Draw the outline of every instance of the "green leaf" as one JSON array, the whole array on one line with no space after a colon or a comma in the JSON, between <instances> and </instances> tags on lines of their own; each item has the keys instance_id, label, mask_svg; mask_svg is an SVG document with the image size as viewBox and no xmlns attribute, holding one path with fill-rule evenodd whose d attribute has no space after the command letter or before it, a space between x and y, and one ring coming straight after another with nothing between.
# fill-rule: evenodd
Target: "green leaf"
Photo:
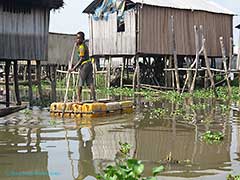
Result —
<instances>
[{"instance_id":1,"label":"green leaf","mask_svg":"<svg viewBox=\"0 0 240 180\"><path fill-rule=\"evenodd\" d=\"M163 171L164 171L164 166L160 165L162 166L156 167L154 167L152 171L153 175L154 176L155 176L159 173Z\"/></svg>"}]
</instances>

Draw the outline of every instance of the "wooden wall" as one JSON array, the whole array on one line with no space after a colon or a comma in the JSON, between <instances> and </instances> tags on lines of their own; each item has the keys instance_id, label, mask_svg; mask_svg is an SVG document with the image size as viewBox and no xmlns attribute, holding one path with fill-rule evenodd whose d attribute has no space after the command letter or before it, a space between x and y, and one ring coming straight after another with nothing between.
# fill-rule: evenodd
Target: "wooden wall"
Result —
<instances>
[{"instance_id":1,"label":"wooden wall","mask_svg":"<svg viewBox=\"0 0 240 180\"><path fill-rule=\"evenodd\" d=\"M40 9L34 8L30 9L30 12L17 12L13 13L5 11L3 11L3 7L1 4L0 7L0 59L25 60L47 60L48 41L49 19L49 9Z\"/></svg>"},{"instance_id":2,"label":"wooden wall","mask_svg":"<svg viewBox=\"0 0 240 180\"><path fill-rule=\"evenodd\" d=\"M91 16L89 25L90 27L90 54L93 55L134 55L136 52L136 19L135 12L132 8L131 10L125 12L125 32L117 32L117 14L115 13L110 15L108 21L102 20L94 21Z\"/></svg>"},{"instance_id":3,"label":"wooden wall","mask_svg":"<svg viewBox=\"0 0 240 180\"><path fill-rule=\"evenodd\" d=\"M207 12L199 11L179 10L177 9L156 7L144 5L140 10L140 24L139 40L137 50L138 52L148 54L160 54L164 55L168 54L172 54L171 47L171 34L169 33L170 23L170 18L173 14L175 21L175 29L176 37L177 55L195 55L194 25L203 25L205 37L206 37L206 44L209 57L210 56L221 56L221 50L219 41L219 37L223 35L225 44L227 47L227 53L229 48L229 38L233 36L232 20L232 16L228 15L211 13Z\"/></svg>"},{"instance_id":4,"label":"wooden wall","mask_svg":"<svg viewBox=\"0 0 240 180\"><path fill-rule=\"evenodd\" d=\"M71 59L71 55L73 47L76 37L76 35L68 34L50 33L49 32L48 41L48 61L42 63L64 65L68 65L69 60ZM76 57L75 55L75 59L76 61Z\"/></svg>"}]
</instances>

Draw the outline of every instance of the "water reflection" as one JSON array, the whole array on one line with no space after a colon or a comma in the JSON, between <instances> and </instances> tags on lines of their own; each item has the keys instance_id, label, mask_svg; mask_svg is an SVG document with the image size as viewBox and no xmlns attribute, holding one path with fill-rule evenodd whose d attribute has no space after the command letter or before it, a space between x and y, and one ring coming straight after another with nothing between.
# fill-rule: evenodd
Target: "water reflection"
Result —
<instances>
[{"instance_id":1,"label":"water reflection","mask_svg":"<svg viewBox=\"0 0 240 180\"><path fill-rule=\"evenodd\" d=\"M204 112L196 110L195 114L192 118L190 123L183 123L176 114L170 117L167 113L166 117L152 118L149 110L155 107L169 106L172 112L179 108L176 104L170 104L166 102L156 103L148 103L142 102L141 106L137 106L135 113L131 114L125 114L91 120L90 119L74 120L67 119L63 121L59 119L51 119L46 111L34 111L34 116L43 118L41 126L0 127L0 179L6 180L11 179L32 179L71 180L82 179L89 175L95 176L99 171L99 169L115 159L119 146L118 141L127 142L132 145L131 156L135 158L143 160L145 164L146 175L151 175L151 168L161 164L165 164L166 170L159 179L179 179L183 178L206 179L224 179L230 171L239 174L240 168L239 154L240 152L240 124L236 114L232 110L230 114L223 115L217 110L209 109L205 109ZM221 131L225 134L224 141L220 144L211 145L200 141L201 134L209 129L216 129ZM209 123L201 123L207 118L213 120ZM172 161L166 161L169 156L171 154ZM55 121L55 124L49 124L49 121ZM190 111L186 105L186 111ZM11 118L15 115L6 118Z\"/></svg>"}]
</instances>

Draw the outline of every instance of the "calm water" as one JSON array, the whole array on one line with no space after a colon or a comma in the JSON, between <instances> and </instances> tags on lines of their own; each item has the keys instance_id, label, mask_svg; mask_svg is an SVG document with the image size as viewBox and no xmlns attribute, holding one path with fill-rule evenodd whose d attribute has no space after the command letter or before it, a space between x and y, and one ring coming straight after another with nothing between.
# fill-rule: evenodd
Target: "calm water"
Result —
<instances>
[{"instance_id":1,"label":"calm water","mask_svg":"<svg viewBox=\"0 0 240 180\"><path fill-rule=\"evenodd\" d=\"M0 119L0 123L7 119L20 119L24 121L35 120L40 122L40 125L20 125L16 126L12 125L8 126L0 125L0 180L26 180L31 179L38 180L73 180L82 179L89 175L95 176L99 171L99 169L108 163L113 162L116 154L119 148L118 141L127 142L132 145L132 149L131 153L132 157L143 160L145 167L145 175L151 175L151 168L163 164L167 170L159 177L160 180L169 179L212 179L216 180L225 179L229 173L235 174L240 174L240 115L238 112L231 110L227 113L220 113L219 109L212 110L209 108L203 111L196 111L194 116L189 123L183 123L181 118L177 116L164 115L163 117L152 117L151 112L153 108L166 106L170 112L175 111L177 105L166 102L161 102L151 103L141 101L132 114L122 114L96 119L78 119L73 120L69 119L64 120L50 117L48 111L35 108L27 114L22 112ZM201 141L199 136L207 130L218 130L224 133L224 139L222 143L212 145ZM168 164L165 160L170 153L173 160L174 161ZM175 159L181 163L174 163ZM187 111L187 106L183 105Z\"/></svg>"}]
</instances>

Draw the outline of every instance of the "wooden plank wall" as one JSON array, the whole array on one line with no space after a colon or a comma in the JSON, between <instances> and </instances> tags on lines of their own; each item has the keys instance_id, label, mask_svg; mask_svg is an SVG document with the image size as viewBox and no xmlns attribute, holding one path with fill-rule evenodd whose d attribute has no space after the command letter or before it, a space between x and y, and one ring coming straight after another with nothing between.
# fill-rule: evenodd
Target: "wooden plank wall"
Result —
<instances>
[{"instance_id":1,"label":"wooden plank wall","mask_svg":"<svg viewBox=\"0 0 240 180\"><path fill-rule=\"evenodd\" d=\"M48 43L48 60L47 62L43 62L43 64L47 63L48 64L54 64L63 65L67 65L71 57L71 55L73 47L75 41L76 35L68 34L50 33L49 32ZM76 57L76 55L74 56ZM76 58L74 59L76 60Z\"/></svg>"},{"instance_id":2,"label":"wooden plank wall","mask_svg":"<svg viewBox=\"0 0 240 180\"><path fill-rule=\"evenodd\" d=\"M110 15L108 21L102 20L95 21L92 17L90 20L90 53L93 55L134 55L136 52L136 21L135 12L132 8L131 10L125 12L125 32L117 32L117 14L115 13Z\"/></svg>"},{"instance_id":3,"label":"wooden plank wall","mask_svg":"<svg viewBox=\"0 0 240 180\"><path fill-rule=\"evenodd\" d=\"M140 10L140 40L138 43L138 52L149 54L156 54L167 55L172 54L171 47L171 35L169 32L170 22L170 18L173 14L175 22L176 43L177 49L177 55L195 55L194 25L203 25L204 30L204 34L207 40L206 44L209 57L210 56L221 56L221 50L219 41L219 37L222 36L224 37L224 41L227 48L227 53L229 48L229 38L233 36L232 20L232 16L228 15L211 13L207 12L199 11L179 10L177 9L156 7L144 5Z\"/></svg>"},{"instance_id":4,"label":"wooden plank wall","mask_svg":"<svg viewBox=\"0 0 240 180\"><path fill-rule=\"evenodd\" d=\"M49 19L49 9L31 9L31 13L12 13L4 11L2 6L0 6L0 59L13 59L17 60L21 59L28 60L47 60L48 41Z\"/></svg>"}]
</instances>

